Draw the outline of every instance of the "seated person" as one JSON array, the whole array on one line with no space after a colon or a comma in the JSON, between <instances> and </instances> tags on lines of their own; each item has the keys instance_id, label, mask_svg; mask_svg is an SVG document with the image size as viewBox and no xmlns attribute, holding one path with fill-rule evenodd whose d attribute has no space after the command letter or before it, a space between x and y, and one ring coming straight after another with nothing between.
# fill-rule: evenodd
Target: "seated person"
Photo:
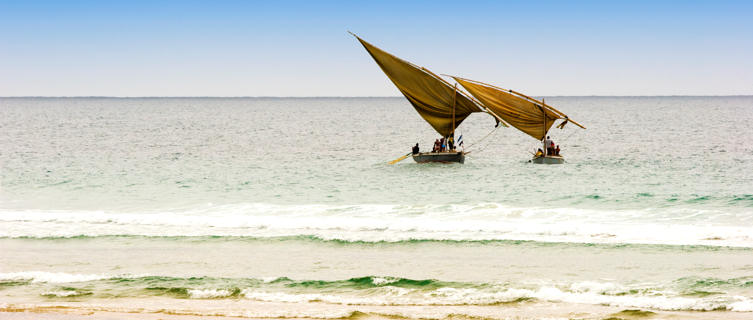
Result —
<instances>
[{"instance_id":1,"label":"seated person","mask_svg":"<svg viewBox=\"0 0 753 320\"><path fill-rule=\"evenodd\" d=\"M539 157L543 156L543 150L540 148L538 148L537 153L536 151L535 157Z\"/></svg>"},{"instance_id":2,"label":"seated person","mask_svg":"<svg viewBox=\"0 0 753 320\"><path fill-rule=\"evenodd\" d=\"M555 151L555 155L559 156L560 154L560 149L559 145L557 145Z\"/></svg>"},{"instance_id":3,"label":"seated person","mask_svg":"<svg viewBox=\"0 0 753 320\"><path fill-rule=\"evenodd\" d=\"M412 149L412 153L414 154L418 154L419 152L419 145L417 142L416 144Z\"/></svg>"}]
</instances>

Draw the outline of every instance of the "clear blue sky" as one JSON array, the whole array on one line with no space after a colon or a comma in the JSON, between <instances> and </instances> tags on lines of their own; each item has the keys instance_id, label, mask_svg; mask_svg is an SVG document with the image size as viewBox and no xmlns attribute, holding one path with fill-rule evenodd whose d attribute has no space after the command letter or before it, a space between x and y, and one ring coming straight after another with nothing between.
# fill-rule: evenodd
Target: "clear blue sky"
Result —
<instances>
[{"instance_id":1,"label":"clear blue sky","mask_svg":"<svg viewBox=\"0 0 753 320\"><path fill-rule=\"evenodd\" d=\"M279 1L130 1L0 1L0 96L398 96L398 92L347 30L398 56L439 73L455 74L536 95L708 95L753 94L753 1Z\"/></svg>"}]
</instances>

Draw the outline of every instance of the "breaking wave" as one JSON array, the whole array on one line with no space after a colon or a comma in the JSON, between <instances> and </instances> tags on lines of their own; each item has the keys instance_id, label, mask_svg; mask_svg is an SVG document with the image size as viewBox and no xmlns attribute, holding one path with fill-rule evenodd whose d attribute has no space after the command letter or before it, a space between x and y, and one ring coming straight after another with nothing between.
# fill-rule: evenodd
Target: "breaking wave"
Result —
<instances>
[{"instance_id":1,"label":"breaking wave","mask_svg":"<svg viewBox=\"0 0 753 320\"><path fill-rule=\"evenodd\" d=\"M291 205L247 204L215 206L167 211L121 212L97 211L0 211L0 238L35 238L126 235L172 237L216 236L266 238L304 236L325 240L352 242L393 242L417 240L482 241L491 240L513 240L554 242L655 244L753 247L753 225L739 223L743 221L753 221L753 212L736 212L734 221L728 221L730 214L722 211L694 209L596 210L565 208L515 208L492 203L484 203L476 205Z\"/></svg>"},{"instance_id":2,"label":"breaking wave","mask_svg":"<svg viewBox=\"0 0 753 320\"><path fill-rule=\"evenodd\" d=\"M4 282L9 281L17 282L19 281L33 283L43 282L46 283L63 283L84 282L107 279L115 277L101 274L74 274L59 272L30 271L28 272L22 272L0 273L0 281ZM126 275L118 277L128 277Z\"/></svg>"},{"instance_id":3,"label":"breaking wave","mask_svg":"<svg viewBox=\"0 0 753 320\"><path fill-rule=\"evenodd\" d=\"M507 304L537 301L601 305L625 308L643 308L661 310L753 312L753 298L735 293L753 286L753 277L727 279L703 278L681 278L669 284L659 284L627 285L613 282L589 281L566 283L487 283L451 282L429 279L412 279L384 276L371 276L332 281L320 280L295 280L285 277L278 277L273 279L192 277L188 278L153 276L68 274L31 271L33 272L0 273L0 283L7 281L27 280L31 290L40 290L39 294L49 298L60 298L98 296L97 288L107 288L107 297L117 291L119 297L161 296L182 299L246 299L264 302L283 303L317 303L341 305L402 306L446 306ZM76 286L90 288L86 290L72 287L48 287L63 283L72 283ZM42 282L50 285L38 287ZM97 281L107 281L103 284L96 284Z\"/></svg>"}]
</instances>

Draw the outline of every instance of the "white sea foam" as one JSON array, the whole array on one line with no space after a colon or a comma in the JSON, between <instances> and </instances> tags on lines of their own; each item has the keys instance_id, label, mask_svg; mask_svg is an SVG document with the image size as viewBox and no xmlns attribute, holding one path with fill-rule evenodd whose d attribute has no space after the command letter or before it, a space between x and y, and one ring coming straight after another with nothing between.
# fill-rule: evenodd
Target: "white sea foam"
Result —
<instances>
[{"instance_id":1,"label":"white sea foam","mask_svg":"<svg viewBox=\"0 0 753 320\"><path fill-rule=\"evenodd\" d=\"M65 283L82 282L106 279L115 277L101 274L74 274L58 272L28 271L25 272L0 273L0 280L23 280L30 281L34 283L38 282L53 283Z\"/></svg>"},{"instance_id":2,"label":"white sea foam","mask_svg":"<svg viewBox=\"0 0 753 320\"><path fill-rule=\"evenodd\" d=\"M289 302L293 303L310 302L318 302L347 305L484 305L500 303L509 303L529 299L551 302L603 305L625 308L640 308L671 311L700 311L723 310L742 312L753 312L753 299L741 296L718 296L706 298L693 298L678 296L672 292L653 292L649 294L607 294L612 290L616 291L617 285L608 283L593 285L596 283L570 285L577 290L572 291L552 286L543 286L536 288L461 288L445 287L431 290L409 289L386 286L366 296L359 294L346 294L296 293L264 290L260 289L244 289L241 294L247 298L267 302Z\"/></svg>"},{"instance_id":3,"label":"white sea foam","mask_svg":"<svg viewBox=\"0 0 753 320\"><path fill-rule=\"evenodd\" d=\"M672 290L660 289L649 291L637 290L638 293L627 293L630 288L611 282L588 281L572 283L567 285L527 285L520 287L509 287L503 284L480 287L444 287L433 289L395 287L383 282L392 278L372 278L385 285L367 290L345 289L341 291L329 291L325 293L313 291L300 292L267 288L248 288L241 290L240 296L257 301L290 303L317 302L344 305L481 305L516 302L521 300L534 299L541 301L614 306L624 308L640 308L660 310L684 310L698 311L725 310L739 312L753 312L753 299L745 296L719 294L708 297L693 297L681 296ZM34 271L27 272L0 273L0 280L29 280L33 282L60 283L79 282L135 276L57 273ZM199 288L187 290L189 297L196 299L207 299L226 298L234 295L232 290L221 288ZM50 290L40 293L45 296L66 297L82 295L78 290Z\"/></svg>"},{"instance_id":4,"label":"white sea foam","mask_svg":"<svg viewBox=\"0 0 753 320\"><path fill-rule=\"evenodd\" d=\"M611 282L605 282L585 281L582 282L573 283L570 287L571 292L589 292L601 294L614 294L625 290L621 287Z\"/></svg>"},{"instance_id":5,"label":"white sea foam","mask_svg":"<svg viewBox=\"0 0 753 320\"><path fill-rule=\"evenodd\" d=\"M249 299L267 302L285 302L290 303L313 302L321 302L333 304L354 305L380 305L423 304L420 300L415 300L411 294L419 291L416 289L409 289L389 286L385 286L370 292L370 295L325 293L295 293L289 292L271 291L264 289L248 288L241 291L241 295Z\"/></svg>"},{"instance_id":6,"label":"white sea foam","mask_svg":"<svg viewBox=\"0 0 753 320\"><path fill-rule=\"evenodd\" d=\"M214 298L220 298L227 297L232 295L232 291L225 289L189 289L187 292L191 298L203 299Z\"/></svg>"},{"instance_id":7,"label":"white sea foam","mask_svg":"<svg viewBox=\"0 0 753 320\"><path fill-rule=\"evenodd\" d=\"M727 305L727 309L732 311L743 312L753 312L753 299L741 296L735 296L736 301Z\"/></svg>"},{"instance_id":8,"label":"white sea foam","mask_svg":"<svg viewBox=\"0 0 753 320\"><path fill-rule=\"evenodd\" d=\"M81 294L80 292L72 290L66 290L62 291L47 291L42 293L41 295L44 296L65 297L76 296Z\"/></svg>"},{"instance_id":9,"label":"white sea foam","mask_svg":"<svg viewBox=\"0 0 753 320\"><path fill-rule=\"evenodd\" d=\"M353 299L349 299L334 295L327 295L314 293L304 294L294 294L282 292L277 292L261 291L250 289L245 289L240 293L247 298L267 302L281 302L294 303L320 301L334 303L343 303L348 304L347 301L354 301Z\"/></svg>"},{"instance_id":10,"label":"white sea foam","mask_svg":"<svg viewBox=\"0 0 753 320\"><path fill-rule=\"evenodd\" d=\"M393 278L373 277L372 280L371 280L374 285L384 285L396 282L399 279Z\"/></svg>"},{"instance_id":11,"label":"white sea foam","mask_svg":"<svg viewBox=\"0 0 753 320\"><path fill-rule=\"evenodd\" d=\"M680 209L613 210L606 211L566 208L514 208L497 204L483 203L476 205L427 205L423 206L383 205L276 205L257 204L226 205L186 210L134 212L74 211L0 211L0 237L61 237L117 235L162 236L238 236L261 237L312 236L327 240L360 241L367 242L417 240L526 240L556 242L667 244L753 247L753 225L734 225L717 220L720 214L706 210ZM685 217L681 219L667 219L668 216ZM753 216L753 212L740 214Z\"/></svg>"}]
</instances>

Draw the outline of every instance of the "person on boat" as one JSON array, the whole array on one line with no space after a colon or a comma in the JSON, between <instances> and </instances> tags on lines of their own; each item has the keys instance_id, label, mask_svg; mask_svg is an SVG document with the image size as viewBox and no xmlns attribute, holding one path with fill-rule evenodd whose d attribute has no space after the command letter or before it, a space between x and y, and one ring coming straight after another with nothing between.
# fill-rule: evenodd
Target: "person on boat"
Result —
<instances>
[{"instance_id":1,"label":"person on boat","mask_svg":"<svg viewBox=\"0 0 753 320\"><path fill-rule=\"evenodd\" d=\"M449 136L448 141L448 150L454 150L454 134L453 134Z\"/></svg>"},{"instance_id":2,"label":"person on boat","mask_svg":"<svg viewBox=\"0 0 753 320\"><path fill-rule=\"evenodd\" d=\"M546 149L546 155L553 155L554 153L554 144L552 140L550 138L548 135L544 141L544 146Z\"/></svg>"},{"instance_id":3,"label":"person on boat","mask_svg":"<svg viewBox=\"0 0 753 320\"><path fill-rule=\"evenodd\" d=\"M446 148L445 138L444 137L440 139L440 152L444 152Z\"/></svg>"},{"instance_id":4,"label":"person on boat","mask_svg":"<svg viewBox=\"0 0 753 320\"><path fill-rule=\"evenodd\" d=\"M560 155L560 149L559 145L557 145L555 151L555 155L558 156Z\"/></svg>"},{"instance_id":5,"label":"person on boat","mask_svg":"<svg viewBox=\"0 0 753 320\"><path fill-rule=\"evenodd\" d=\"M540 148L538 148L537 153L536 151L535 157L539 157L543 156L543 150Z\"/></svg>"},{"instance_id":6,"label":"person on boat","mask_svg":"<svg viewBox=\"0 0 753 320\"><path fill-rule=\"evenodd\" d=\"M438 152L439 148L440 148L440 144L439 139L435 139L435 141L433 147L432 152Z\"/></svg>"},{"instance_id":7,"label":"person on boat","mask_svg":"<svg viewBox=\"0 0 753 320\"><path fill-rule=\"evenodd\" d=\"M416 144L412 149L412 153L414 154L418 154L419 152L419 145L417 142Z\"/></svg>"}]
</instances>

